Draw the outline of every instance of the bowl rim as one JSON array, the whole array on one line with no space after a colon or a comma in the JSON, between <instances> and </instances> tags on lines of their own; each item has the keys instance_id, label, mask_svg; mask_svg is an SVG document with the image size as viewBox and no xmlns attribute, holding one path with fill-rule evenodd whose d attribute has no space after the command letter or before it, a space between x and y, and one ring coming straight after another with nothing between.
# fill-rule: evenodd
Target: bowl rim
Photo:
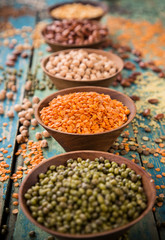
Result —
<instances>
[{"instance_id":1,"label":"bowl rim","mask_svg":"<svg viewBox=\"0 0 165 240\"><path fill-rule=\"evenodd\" d=\"M50 23L46 24L41 31L41 34L47 44L48 44L59 47L67 47L69 46L71 48L75 48L75 50L82 47L85 48L85 47L87 48L91 46L92 47L93 45L100 44L108 40L109 38L109 31L107 27L108 35L98 41L92 43L82 44L64 44L56 42L52 43L54 42L52 42L48 39L46 37L44 33L44 30L45 32L47 26L51 25L53 22ZM95 20L87 20L90 21L101 26L102 24L99 22ZM59 20L53 20L56 21L61 21Z\"/></svg>"},{"instance_id":2,"label":"bowl rim","mask_svg":"<svg viewBox=\"0 0 165 240\"><path fill-rule=\"evenodd\" d=\"M64 2L54 4L48 7L48 11L51 18L60 20L67 19L65 18L57 18L52 16L51 11L54 9L67 4L80 3L84 5L88 4L93 6L102 8L103 12L102 14L96 17L90 18L83 18L86 19L92 19L90 20L98 19L102 18L107 12L108 14L109 9L108 5L103 2L100 2L88 0L76 0L72 1L72 0L70 1L62 1Z\"/></svg>"},{"instance_id":3,"label":"bowl rim","mask_svg":"<svg viewBox=\"0 0 165 240\"><path fill-rule=\"evenodd\" d=\"M111 79L116 76L122 71L124 67L124 63L122 59L116 54L102 50L98 49L88 48L80 48L72 49L68 48L70 49L61 50L53 53L48 56L44 57L41 62L41 65L42 69L45 73L47 75L52 78L56 78L60 80L71 82L90 83L103 81ZM86 51L90 53L96 53L104 56L105 53L107 57L109 56L110 61L111 59L111 57L115 57L115 63L117 63L117 67L119 65L118 62L119 61L121 65L117 72L110 76L109 77L92 80L78 80L68 79L60 77L56 77L56 76L52 74L47 71L45 66L47 62L50 57L58 55L60 53L66 53L72 51L79 51L77 50L82 50Z\"/></svg>"},{"instance_id":4,"label":"bowl rim","mask_svg":"<svg viewBox=\"0 0 165 240\"><path fill-rule=\"evenodd\" d=\"M99 237L110 234L114 234L115 233L129 228L138 222L150 211L153 206L154 202L156 198L156 191L154 182L149 174L140 166L136 164L128 159L121 156L118 156L108 152L97 151L87 150L83 150L81 151L76 151L68 152L54 156L45 160L32 169L28 175L26 176L21 184L19 191L19 199L20 205L24 213L29 220L37 226L47 232L55 236L60 237L67 237L70 239L83 239L88 238ZM153 193L151 198L148 201L148 195L147 198L148 202L147 203L147 208L141 213L139 217L128 223L117 228L97 233L87 234L79 234L61 233L48 228L37 222L31 215L30 211L26 209L28 209L27 205L23 203L23 189L24 185L28 180L33 173L35 171L42 165L54 159L59 157L63 157L65 155L69 155L69 156L75 153L79 153L81 156L81 153L96 153L104 156L105 155L109 155L109 161L112 156L112 161L115 161L114 158L126 162L133 166L141 172L142 179L144 178L144 174L150 185Z\"/></svg>"},{"instance_id":5,"label":"bowl rim","mask_svg":"<svg viewBox=\"0 0 165 240\"><path fill-rule=\"evenodd\" d=\"M101 135L113 132L119 130L124 127L128 125L134 118L136 114L136 106L132 99L128 96L122 93L112 89L108 88L92 86L80 86L82 87L77 87L64 89L54 92L54 93L49 95L39 102L35 109L35 116L40 125L52 131L62 134L70 135L75 136L92 136ZM70 90L70 91L74 90L78 90L79 93L80 91L79 90L86 88L84 89L88 89L87 90L90 88L94 89L89 92L95 92L95 88L96 90L100 90L100 89L104 91L104 90L119 94L120 95L121 95L131 103L133 107L133 111L127 116L132 116L124 124L117 128L110 130L98 133L88 134L84 134L72 133L64 132L51 128L43 123L40 117L39 110L39 106L40 108L41 104L45 102L48 97L51 97L51 99L49 102L52 100L54 95L56 94L60 95L60 93L66 91ZM69 94L69 91L68 93L65 94ZM82 92L85 92L84 90ZM64 93L63 95L65 95Z\"/></svg>"}]
</instances>

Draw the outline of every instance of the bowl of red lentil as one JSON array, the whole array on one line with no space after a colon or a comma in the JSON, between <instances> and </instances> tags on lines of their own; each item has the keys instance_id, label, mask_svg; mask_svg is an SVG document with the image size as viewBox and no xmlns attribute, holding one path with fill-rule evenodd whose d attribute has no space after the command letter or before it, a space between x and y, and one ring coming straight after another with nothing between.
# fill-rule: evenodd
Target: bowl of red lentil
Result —
<instances>
[{"instance_id":1,"label":"bowl of red lentil","mask_svg":"<svg viewBox=\"0 0 165 240\"><path fill-rule=\"evenodd\" d=\"M116 139L126 127L133 119L136 113L136 108L132 99L122 93L116 91L111 89L99 87L85 87L70 88L56 92L48 96L40 102L36 108L35 114L36 118L40 125L44 127L51 135L66 151L81 150L96 150L107 151Z\"/></svg>"},{"instance_id":2,"label":"bowl of red lentil","mask_svg":"<svg viewBox=\"0 0 165 240\"><path fill-rule=\"evenodd\" d=\"M62 89L81 86L96 86L107 87L111 85L113 81L117 78L118 74L122 71L124 64L121 58L115 54L106 51L95 49L83 48L85 49L69 49L61 51L54 53L49 56L44 58L41 65L43 70L48 77L52 80L57 89Z\"/></svg>"},{"instance_id":3,"label":"bowl of red lentil","mask_svg":"<svg viewBox=\"0 0 165 240\"><path fill-rule=\"evenodd\" d=\"M31 222L38 227L61 240L73 240L84 239L88 240L92 239L103 240L113 239L116 240L144 217L153 207L156 197L156 192L154 183L152 179L145 170L144 170L139 166L126 158L109 153L98 151L91 151L77 151L61 154L45 160L32 170L26 177L22 183L19 192L19 199L20 205L24 213ZM88 162L86 168L89 167L88 175L91 170L92 162L95 162L95 171L96 169L96 165L99 161L102 167L105 162L106 169L110 168L112 171L112 166L119 167L121 171L129 167L129 171L133 171L133 177L137 176L140 181L141 186L138 179L138 190L135 189L134 194L138 194L137 198L132 197L137 200L133 200L135 204L139 201L140 205L142 201L140 193L144 192L147 200L142 212L134 218L123 224L110 229L102 230L95 231L94 233L73 233L66 231L58 231L56 223L56 228L51 227L47 227L48 216L48 211L53 216L56 212L55 207L45 211L45 205L40 207L40 211L44 212L44 215L38 215L40 216L44 216L43 222L39 221L40 219L36 217L36 214L32 214L32 210L38 207L37 203L31 207L27 202L37 200L31 197L33 187L36 194L32 196L39 196L39 191L43 191L41 186L47 187L47 188L52 186L46 181L50 177L52 181L54 181L48 198L52 201L52 200L57 183L61 186L65 180L67 177L67 163L73 162L72 160L79 161L80 166L86 162ZM61 185L57 181L53 179L53 173L60 165L64 166L63 170L65 173L62 180L60 180ZM109 178L109 182L103 183L101 185L105 184L107 190L100 190L100 193L106 191L106 195L110 194L114 194L113 189L115 188L107 188L112 179L114 185L114 179ZM116 197L119 203L123 201L123 196L132 191L131 187L127 193L127 188L124 183L124 187L120 186L120 193L126 187L125 193L122 195L122 199L119 201L120 194ZM97 185L97 181L93 187L92 183L93 178L88 185L88 189L84 187L86 195L90 187L93 188L91 194L95 192ZM121 220L124 219L125 215L130 209L128 206L128 211L122 215L123 208L120 204L116 211L120 211L119 215ZM94 222L101 217L99 216L95 219L88 217L88 222L84 219L84 225L90 225L93 220ZM66 217L66 210L70 211L67 204L66 208L61 209L64 213L61 215L58 211L58 216L63 216ZM81 189L78 184L74 189L77 193L73 197L77 197L78 192L77 188ZM67 187L66 183L64 187L60 187L58 188L58 193ZM67 219L67 225L72 223L75 219L73 218L70 220ZM123 182L127 181L127 177L120 177ZM133 186L135 188L137 179L133 179ZM107 196L103 198L102 202L106 202ZM83 194L78 194L80 200ZM91 202L90 200L86 202L90 206ZM136 211L137 211L137 207L131 207ZM91 200L91 195L86 196ZM51 202L47 203L46 207L51 204ZM44 198L43 194L39 198ZM79 205L79 211L81 211L81 207ZM77 211L73 207L73 212ZM78 224L74 224L75 229ZM115 175L116 179L120 176ZM57 206L60 207L60 201ZM112 203L113 205L118 203L116 202ZM50 172L50 176L46 173ZM34 185L38 182L38 186ZM71 193L72 187L69 189ZM131 195L127 198L131 199ZM56 202L59 198L55 198ZM77 205L77 201L73 204ZM108 224L107 220L104 224ZM73 224L69 229L73 228ZM94 212L97 212L94 207ZM132 177L129 173L130 179ZM94 197L95 201L98 199ZM61 194L64 196L67 194ZM111 198L109 202L112 202ZM81 219L81 213L79 219ZM73 170L75 166L71 169ZM83 167L81 171L83 171Z\"/></svg>"},{"instance_id":4,"label":"bowl of red lentil","mask_svg":"<svg viewBox=\"0 0 165 240\"><path fill-rule=\"evenodd\" d=\"M108 6L105 4L101 2L81 0L76 0L78 1L73 1L58 3L49 7L48 11L50 16L55 20L70 19L81 19L100 20L108 11Z\"/></svg>"},{"instance_id":5,"label":"bowl of red lentil","mask_svg":"<svg viewBox=\"0 0 165 240\"><path fill-rule=\"evenodd\" d=\"M84 19L80 20L73 19L69 20L57 20L51 23L46 25L41 32L42 36L47 44L50 46L52 52L53 51L54 52L67 49L78 48L98 48L104 43L108 40L109 31L108 30L106 26L104 26L97 21L90 20Z\"/></svg>"}]
</instances>

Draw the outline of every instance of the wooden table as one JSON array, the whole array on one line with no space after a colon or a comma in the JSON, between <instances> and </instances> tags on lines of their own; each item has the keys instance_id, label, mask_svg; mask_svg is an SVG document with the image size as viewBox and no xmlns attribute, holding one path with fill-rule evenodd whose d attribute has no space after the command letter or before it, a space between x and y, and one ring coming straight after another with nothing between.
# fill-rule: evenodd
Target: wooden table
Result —
<instances>
[{"instance_id":1,"label":"wooden table","mask_svg":"<svg viewBox=\"0 0 165 240\"><path fill-rule=\"evenodd\" d=\"M0 182L0 219L1 225L8 225L8 231L6 235L2 235L0 239L13 239L15 240L30 239L28 233L34 230L36 234L35 239L41 240L46 239L49 235L33 225L25 216L19 207L13 206L13 201L12 194L18 192L18 187L15 187L13 182L10 178L4 182ZM119 1L112 0L108 2L113 15L123 17L136 19L137 20L142 18L153 22L159 16L161 20L165 23L165 2L160 0L148 0L144 1L140 0L127 0ZM41 58L49 53L46 50L46 44L42 44L39 48L35 48L29 51L30 58L19 58L14 68L18 71L22 68L22 75L18 77L17 84L18 91L14 95L14 100L6 100L2 103L6 112L15 105L22 102L25 91L25 82L30 77L29 72L38 79L40 84L45 82L45 78L42 71L39 67ZM14 173L18 166L24 166L24 161L21 156L16 156L15 154L20 147L15 140L17 135L19 124L18 117L16 113L13 119L9 119L6 114L0 116L0 138L7 137L0 142L0 153L2 153L2 148L7 149L9 153L4 153L3 156L11 171L11 175ZM156 207L156 212L151 212L141 221L128 232L129 239L140 240L152 240L165 239L165 208L164 203L162 207ZM130 151L124 156L131 160L133 152L139 161L139 165L143 165L144 160L154 164L155 169L145 169L152 175L156 185L164 185L164 178L156 178L155 168L160 168L159 174L165 172L165 168L164 164L160 162L160 156L157 157L153 155L146 156ZM142 137L147 135L151 139L144 144L149 148L153 147L156 148L156 145L153 146L153 140L164 134L164 124L158 122L160 128L150 133L145 133L143 128L139 127L137 136L135 136L132 125L127 129L130 133L129 137L135 138L140 147L142 144ZM33 29L37 23L45 18L44 11L42 11L42 15L38 10L37 14L21 16L16 18L9 18L9 22L16 28L20 29L24 26L28 26ZM54 139L48 139L49 148L44 150L43 151L44 157L47 158L65 151L63 150ZM13 51L8 47L1 43L5 40L1 38L0 53L0 65L6 69L5 63L7 55ZM49 89L47 87L43 90L39 89L35 90L35 95L41 98L41 99L57 90L55 88ZM33 130L29 127L29 139L36 141L34 133L43 131L42 127L38 126ZM40 7L48 6L57 1L47 0L38 2L36 6L35 1L29 1L30 3L35 5L36 9L39 9L40 2L44 4ZM132 94L131 88L124 88L120 86L112 87L129 95ZM13 37L20 43L23 43L24 36L17 35ZM21 7L20 1L10 1L17 8ZM29 38L29 43L32 44L31 32L26 33ZM16 208L20 209L16 216L11 212ZM4 89L5 83L4 79L0 85L0 90ZM161 190L157 190L157 195L165 192L162 188ZM4 76L4 70L0 70L0 77ZM130 72L125 70L124 72L125 76L129 76ZM148 119L146 119L144 124L148 125ZM139 68L138 71L144 72L145 70ZM138 88L138 86L134 85L134 89ZM3 123L7 123L7 126L3 126ZM9 154L12 158L6 158ZM21 184L22 179L17 181ZM132 54L129 60L133 59ZM5 210L9 207L9 212ZM120 137L119 142L123 139ZM8 148L11 143L12 147ZM29 97L31 100L32 96Z\"/></svg>"}]
</instances>

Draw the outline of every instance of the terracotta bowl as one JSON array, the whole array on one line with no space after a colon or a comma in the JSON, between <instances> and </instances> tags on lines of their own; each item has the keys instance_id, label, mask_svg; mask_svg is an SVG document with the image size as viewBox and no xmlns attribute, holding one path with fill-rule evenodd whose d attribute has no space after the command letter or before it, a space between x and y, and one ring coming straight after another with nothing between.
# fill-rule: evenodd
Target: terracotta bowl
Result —
<instances>
[{"instance_id":1,"label":"terracotta bowl","mask_svg":"<svg viewBox=\"0 0 165 240\"><path fill-rule=\"evenodd\" d=\"M63 154L55 156L46 160L41 163L30 172L26 177L22 183L19 192L19 202L24 213L28 218L31 222L43 230L56 237L60 240L73 240L83 239L88 240L92 239L101 240L114 240L127 231L131 227L142 219L152 208L154 204L156 196L155 186L150 176L142 168L131 161L125 158L108 153L95 151L76 151L72 152ZM44 173L47 171L50 165L65 165L67 160L71 158L75 158L80 157L85 159L89 158L93 160L97 157L101 156L111 161L116 161L119 165L125 163L128 167L132 169L138 174L142 176L143 187L148 199L147 207L141 215L136 219L125 225L112 230L102 232L95 234L86 234L80 235L62 233L51 230L40 224L32 217L30 212L26 204L26 199L25 201L24 195L30 187L34 185L38 180L38 176L41 172Z\"/></svg>"},{"instance_id":2,"label":"terracotta bowl","mask_svg":"<svg viewBox=\"0 0 165 240\"><path fill-rule=\"evenodd\" d=\"M63 44L56 42L52 43L51 40L47 39L45 35L45 31L47 26L51 24L49 24L45 26L41 32L42 36L43 37L45 42L51 47L52 52L60 51L68 49L72 49L76 48L74 49L81 48L99 48L102 44L108 40L108 36L104 38L103 38L100 40L93 43L85 44L78 44L80 45L74 44Z\"/></svg>"},{"instance_id":3,"label":"terracotta bowl","mask_svg":"<svg viewBox=\"0 0 165 240\"><path fill-rule=\"evenodd\" d=\"M51 135L65 150L65 151L84 150L96 150L107 151L116 139L130 122L132 121L135 116L136 112L136 108L134 102L127 96L122 93L116 91L111 89L98 87L78 87L76 88L71 88L59 91L52 94L48 96L41 101L36 108L35 112L35 116L40 125L44 127ZM108 96L109 94L112 99L117 99L117 100L122 102L125 106L127 106L130 111L127 122L121 126L113 130L100 133L90 134L84 134L68 133L59 131L49 127L44 124L40 118L40 112L43 107L48 106L48 104L51 100L59 95L63 95L76 92L90 92L90 91L107 94Z\"/></svg>"},{"instance_id":4,"label":"terracotta bowl","mask_svg":"<svg viewBox=\"0 0 165 240\"><path fill-rule=\"evenodd\" d=\"M87 4L97 7L101 7L103 11L102 15L99 16L95 18L88 18L91 20L97 20L97 21L101 19L108 11L108 6L105 4L100 2L92 1L88 0L90 1L85 0L81 1L82 0L79 0L75 1L69 1L56 4L49 7L48 10L50 17L55 20L61 20L63 19L53 17L51 13L52 10L66 4L75 3L80 3L85 5Z\"/></svg>"},{"instance_id":5,"label":"terracotta bowl","mask_svg":"<svg viewBox=\"0 0 165 240\"><path fill-rule=\"evenodd\" d=\"M72 50L76 50L74 49L70 49L56 52L43 59L41 64L42 68L46 75L48 75L58 90L59 89L63 89L72 87L83 86L99 86L106 87L110 86L117 76L122 70L124 65L123 60L118 56L109 52L108 52L101 50L84 48L84 50L88 52L89 53L94 53L99 54L105 56L114 62L115 62L118 68L118 71L114 74L107 78L104 78L96 80L71 80L64 78L58 78L52 74L47 71L45 67L49 59L49 57L58 55L58 54L62 52L67 53Z\"/></svg>"}]
</instances>

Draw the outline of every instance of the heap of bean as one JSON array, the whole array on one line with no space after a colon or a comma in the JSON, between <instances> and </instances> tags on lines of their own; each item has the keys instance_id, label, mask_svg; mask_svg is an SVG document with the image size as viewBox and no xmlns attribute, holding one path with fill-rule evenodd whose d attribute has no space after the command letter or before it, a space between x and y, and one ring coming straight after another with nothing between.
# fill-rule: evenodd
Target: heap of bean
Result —
<instances>
[{"instance_id":1,"label":"heap of bean","mask_svg":"<svg viewBox=\"0 0 165 240\"><path fill-rule=\"evenodd\" d=\"M94 80L106 78L110 77L115 74L118 70L118 68L115 62L111 60L106 56L101 55L96 53L88 53L87 51L80 49L82 50L71 50L70 52L66 53L62 52L59 54L54 56L50 56L48 61L46 65L46 70L50 73L56 77L61 78L65 78L71 80Z\"/></svg>"},{"instance_id":2,"label":"heap of bean","mask_svg":"<svg viewBox=\"0 0 165 240\"><path fill-rule=\"evenodd\" d=\"M88 44L98 42L105 38L108 34L108 30L107 28L102 26L98 23L93 21L87 20L64 20L60 21L55 21L51 24L47 25L43 32L44 35L46 39L47 39L52 43L60 43L65 45L69 45L74 44L72 45Z\"/></svg>"},{"instance_id":3,"label":"heap of bean","mask_svg":"<svg viewBox=\"0 0 165 240\"><path fill-rule=\"evenodd\" d=\"M61 165L59 166L51 165L46 173L40 173L38 182L27 191L24 196L32 215L38 222L46 227L59 232L75 234L81 233L82 234L95 233L104 231L119 227L135 219L146 209L147 203L147 199L142 185L141 176L136 174L135 172L124 164L119 165L115 162L112 162L102 157L97 158L93 161L89 159L84 160L78 156L77 160L69 159L66 166Z\"/></svg>"},{"instance_id":4,"label":"heap of bean","mask_svg":"<svg viewBox=\"0 0 165 240\"><path fill-rule=\"evenodd\" d=\"M51 16L55 18L62 19L88 19L100 17L103 13L103 9L101 7L93 6L89 4L77 3L71 3L69 4L65 4L56 8L54 8L51 12Z\"/></svg>"}]
</instances>

